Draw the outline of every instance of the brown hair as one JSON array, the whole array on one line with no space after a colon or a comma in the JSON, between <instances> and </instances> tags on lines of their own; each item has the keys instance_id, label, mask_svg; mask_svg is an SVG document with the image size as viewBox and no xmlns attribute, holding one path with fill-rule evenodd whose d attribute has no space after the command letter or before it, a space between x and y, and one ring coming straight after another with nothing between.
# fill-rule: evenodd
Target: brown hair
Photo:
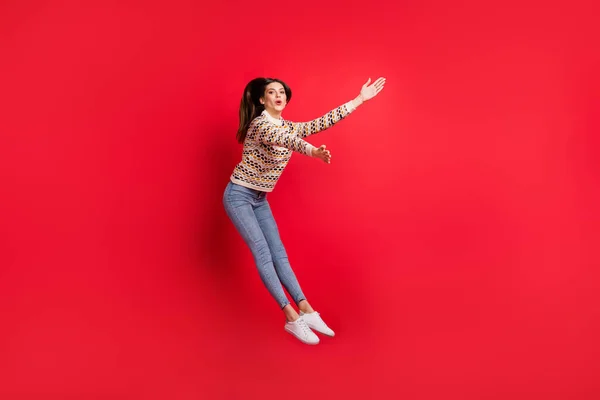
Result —
<instances>
[{"instance_id":1,"label":"brown hair","mask_svg":"<svg viewBox=\"0 0 600 400\"><path fill-rule=\"evenodd\" d=\"M286 93L287 101L288 103L292 96L291 90L287 84L280 80L275 78L266 78L261 77L251 80L246 86L240 103L239 114L239 125L236 136L238 143L243 143L249 126L253 119L260 115L264 109L264 105L260 104L260 99L264 94L267 85L274 82L281 83Z\"/></svg>"}]
</instances>

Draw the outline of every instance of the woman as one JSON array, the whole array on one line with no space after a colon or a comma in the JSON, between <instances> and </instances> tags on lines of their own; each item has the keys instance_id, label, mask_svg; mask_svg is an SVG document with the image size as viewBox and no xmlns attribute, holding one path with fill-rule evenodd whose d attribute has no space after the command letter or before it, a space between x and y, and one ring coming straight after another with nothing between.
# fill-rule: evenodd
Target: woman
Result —
<instances>
[{"instance_id":1,"label":"woman","mask_svg":"<svg viewBox=\"0 0 600 400\"><path fill-rule=\"evenodd\" d=\"M224 192L223 201L227 214L250 249L262 281L285 314L286 319L285 330L306 344L318 344L320 339L312 330L334 337L333 332L308 302L291 267L267 199L267 193L272 191L294 151L330 164L331 155L324 144L317 148L304 140L307 136L315 134L329 128L346 117L364 102L376 96L384 88L385 78L379 78L372 85L370 78L362 87L358 96L321 117L310 122L300 123L284 120L280 115L292 97L291 89L281 80L268 78L255 78L247 84L240 104L237 137L238 142L243 144L242 161L236 165ZM282 284L298 306L300 314L292 307L283 290Z\"/></svg>"}]
</instances>

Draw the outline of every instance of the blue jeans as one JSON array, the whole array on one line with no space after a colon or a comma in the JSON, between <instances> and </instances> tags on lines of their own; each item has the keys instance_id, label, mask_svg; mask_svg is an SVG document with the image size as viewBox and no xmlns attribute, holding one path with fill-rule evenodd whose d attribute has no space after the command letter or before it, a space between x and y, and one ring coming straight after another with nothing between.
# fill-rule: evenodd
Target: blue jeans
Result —
<instances>
[{"instance_id":1,"label":"blue jeans","mask_svg":"<svg viewBox=\"0 0 600 400\"><path fill-rule=\"evenodd\" d=\"M261 279L265 286L282 309L290 303L282 289L282 283L297 305L305 297L290 265L286 251L280 238L279 232L266 197L266 192L251 189L234 183L230 181L226 187L223 198L223 203L227 214L250 249Z\"/></svg>"}]
</instances>

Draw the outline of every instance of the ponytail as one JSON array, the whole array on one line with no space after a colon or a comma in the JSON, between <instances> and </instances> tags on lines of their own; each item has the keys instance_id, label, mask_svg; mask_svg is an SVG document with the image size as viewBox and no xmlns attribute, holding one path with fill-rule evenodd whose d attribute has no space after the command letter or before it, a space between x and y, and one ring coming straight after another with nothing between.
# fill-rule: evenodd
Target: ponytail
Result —
<instances>
[{"instance_id":1,"label":"ponytail","mask_svg":"<svg viewBox=\"0 0 600 400\"><path fill-rule=\"evenodd\" d=\"M260 102L260 98L264 92L264 88L267 84L265 78L255 78L246 85L243 96L240 103L239 114L239 125L236 137L239 143L243 143L246 136L247 130L252 120L258 116L264 110L264 106Z\"/></svg>"},{"instance_id":2,"label":"ponytail","mask_svg":"<svg viewBox=\"0 0 600 400\"><path fill-rule=\"evenodd\" d=\"M282 84L286 92L287 101L291 100L291 90L285 83L277 79L259 77L252 80L246 85L240 104L239 111L239 124L236 136L236 138L239 143L243 143L245 139L247 131L251 122L262 113L265 108L260 102L260 98L264 95L265 89L267 85L273 82L278 82Z\"/></svg>"}]
</instances>

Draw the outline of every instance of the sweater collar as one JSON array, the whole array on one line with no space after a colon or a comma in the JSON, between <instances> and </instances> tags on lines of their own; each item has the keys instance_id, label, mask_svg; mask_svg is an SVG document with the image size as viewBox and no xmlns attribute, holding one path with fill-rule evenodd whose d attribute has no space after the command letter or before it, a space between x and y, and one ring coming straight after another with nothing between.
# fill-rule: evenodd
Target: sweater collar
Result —
<instances>
[{"instance_id":1,"label":"sweater collar","mask_svg":"<svg viewBox=\"0 0 600 400\"><path fill-rule=\"evenodd\" d=\"M284 121L282 118L277 119L273 117L265 110L263 110L261 114L268 120L273 123L280 126L283 125Z\"/></svg>"}]
</instances>

